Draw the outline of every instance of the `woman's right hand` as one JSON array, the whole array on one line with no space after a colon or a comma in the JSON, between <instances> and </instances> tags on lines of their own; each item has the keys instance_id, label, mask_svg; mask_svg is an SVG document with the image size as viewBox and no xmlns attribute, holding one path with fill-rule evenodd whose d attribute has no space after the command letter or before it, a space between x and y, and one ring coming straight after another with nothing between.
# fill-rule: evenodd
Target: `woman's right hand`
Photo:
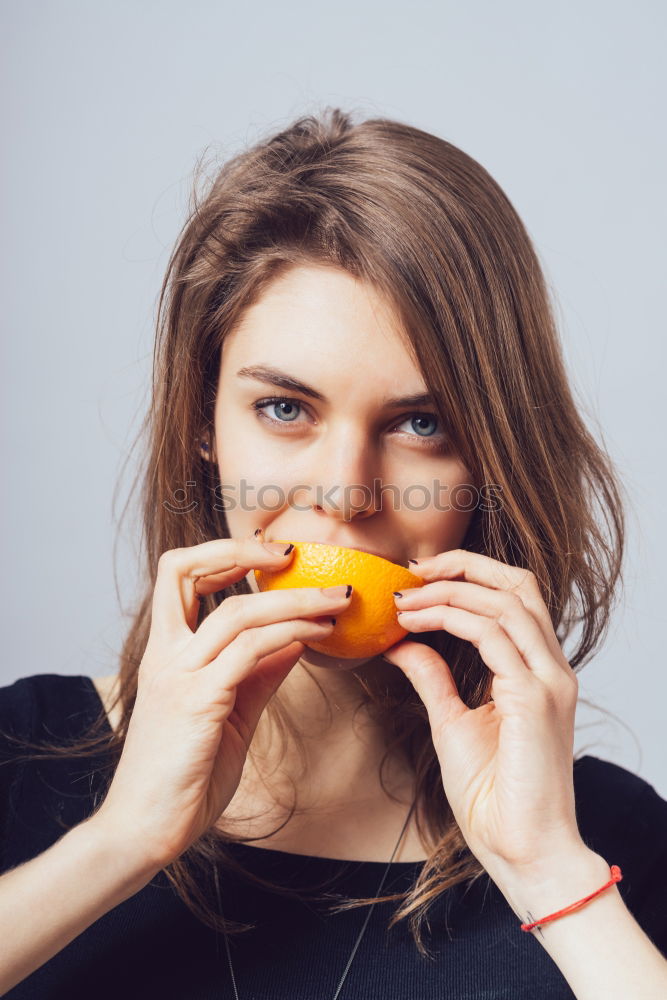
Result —
<instances>
[{"instance_id":1,"label":"woman's right hand","mask_svg":"<svg viewBox=\"0 0 667 1000\"><path fill-rule=\"evenodd\" d=\"M306 642L324 639L332 630L332 616L349 606L342 580L341 596L326 596L320 588L298 588L229 596L196 627L199 603L197 594L214 593L242 579L251 568L277 569L287 565L292 555L282 545L275 552L255 537L248 539L216 539L191 547L168 550L160 557L153 596L150 634L139 669L137 695L120 759L105 799L91 820L113 830L122 839L132 838L145 861L160 870L180 855L219 819L237 790L252 737L265 706L303 652Z\"/></svg>"}]
</instances>

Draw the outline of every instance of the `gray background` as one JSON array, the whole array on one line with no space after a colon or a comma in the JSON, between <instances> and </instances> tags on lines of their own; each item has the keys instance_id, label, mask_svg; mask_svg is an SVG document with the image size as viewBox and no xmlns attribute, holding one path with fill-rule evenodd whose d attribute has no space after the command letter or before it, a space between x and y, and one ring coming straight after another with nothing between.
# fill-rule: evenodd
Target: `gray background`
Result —
<instances>
[{"instance_id":1,"label":"gray background","mask_svg":"<svg viewBox=\"0 0 667 1000\"><path fill-rule=\"evenodd\" d=\"M2 135L2 582L3 648L0 683L42 672L100 675L113 672L135 584L136 524L126 519L117 552L118 590L114 578L114 541L135 458L122 468L147 403L155 305L167 258L183 220L195 161L204 150L221 159L298 116L333 104L365 116L393 116L449 139L479 160L502 185L531 232L555 295L568 364L587 422L612 453L631 497L626 587L604 647L581 674L581 693L613 716L579 707L576 745L644 776L667 798L667 777L663 754L667 691L663 650L665 586L664 322L665 142L660 111L664 101L665 6L657 2L482 2L396 5L350 2L322 5L256 2L242 12L238 5L208 2L6 2L0 4Z\"/></svg>"}]
</instances>

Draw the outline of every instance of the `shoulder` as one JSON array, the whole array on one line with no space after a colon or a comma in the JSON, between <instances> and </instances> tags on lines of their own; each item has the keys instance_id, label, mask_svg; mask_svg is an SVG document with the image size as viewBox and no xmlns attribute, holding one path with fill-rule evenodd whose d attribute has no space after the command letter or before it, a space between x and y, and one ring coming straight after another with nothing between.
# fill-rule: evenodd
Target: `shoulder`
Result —
<instances>
[{"instance_id":1,"label":"shoulder","mask_svg":"<svg viewBox=\"0 0 667 1000\"><path fill-rule=\"evenodd\" d=\"M628 842L631 828L635 836L642 838L661 829L667 836L667 802L647 780L619 765L594 756L584 756L575 761L573 774L577 817L582 834L594 841Z\"/></svg>"},{"instance_id":2,"label":"shoulder","mask_svg":"<svg viewBox=\"0 0 667 1000\"><path fill-rule=\"evenodd\" d=\"M82 721L86 724L99 709L99 702L92 679L88 676L45 673L22 677L0 688L0 739L8 735L23 739L29 739L39 735L71 735L79 729Z\"/></svg>"},{"instance_id":3,"label":"shoulder","mask_svg":"<svg viewBox=\"0 0 667 1000\"><path fill-rule=\"evenodd\" d=\"M103 746L90 741L92 724L100 717L101 705L91 678L81 675L33 674L0 687L0 872L42 852L67 830L89 816L100 788L100 766L105 763Z\"/></svg>"},{"instance_id":4,"label":"shoulder","mask_svg":"<svg viewBox=\"0 0 667 1000\"><path fill-rule=\"evenodd\" d=\"M577 809L585 820L603 819L609 824L614 824L622 820L626 813L639 803L644 803L657 814L663 814L667 819L667 801L663 799L650 782L631 771L615 763L593 756L586 755L577 759L574 763L574 784Z\"/></svg>"},{"instance_id":5,"label":"shoulder","mask_svg":"<svg viewBox=\"0 0 667 1000\"><path fill-rule=\"evenodd\" d=\"M119 688L119 678L118 674L113 674L100 677L90 678L91 682L94 686L98 697L106 713L109 725L114 732L118 730L120 724L122 712L122 706L118 700Z\"/></svg>"},{"instance_id":6,"label":"shoulder","mask_svg":"<svg viewBox=\"0 0 667 1000\"><path fill-rule=\"evenodd\" d=\"M574 762L574 780L577 820L583 841L609 863L619 865L624 877L618 888L628 907L652 939L667 953L667 802L648 781L617 764L593 756L585 756Z\"/></svg>"},{"instance_id":7,"label":"shoulder","mask_svg":"<svg viewBox=\"0 0 667 1000\"><path fill-rule=\"evenodd\" d=\"M622 789L627 792L639 791L644 788L652 787L648 781L635 773L616 763L592 755L584 755L574 760L574 770L575 778L579 783L592 787L600 787L600 781L606 787L614 787L618 790Z\"/></svg>"}]
</instances>

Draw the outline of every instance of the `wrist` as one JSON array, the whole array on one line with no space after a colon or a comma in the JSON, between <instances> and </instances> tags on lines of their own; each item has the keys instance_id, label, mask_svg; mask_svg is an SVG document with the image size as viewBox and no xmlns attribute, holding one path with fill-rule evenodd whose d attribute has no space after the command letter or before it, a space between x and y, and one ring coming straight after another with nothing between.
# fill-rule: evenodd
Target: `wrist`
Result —
<instances>
[{"instance_id":1,"label":"wrist","mask_svg":"<svg viewBox=\"0 0 667 1000\"><path fill-rule=\"evenodd\" d=\"M131 834L119 836L116 830L108 826L103 819L94 815L70 831L80 842L82 849L92 852L107 869L116 873L116 877L122 892L130 896L146 886L155 876L163 866L143 852L141 846Z\"/></svg>"},{"instance_id":2,"label":"wrist","mask_svg":"<svg viewBox=\"0 0 667 1000\"><path fill-rule=\"evenodd\" d=\"M528 868L504 870L497 878L491 875L521 923L531 923L557 912L595 892L610 880L610 865L603 857L582 843L569 850L546 858ZM594 905L606 893L618 895L617 885L612 885L581 908ZM579 910L562 917L570 920Z\"/></svg>"}]
</instances>

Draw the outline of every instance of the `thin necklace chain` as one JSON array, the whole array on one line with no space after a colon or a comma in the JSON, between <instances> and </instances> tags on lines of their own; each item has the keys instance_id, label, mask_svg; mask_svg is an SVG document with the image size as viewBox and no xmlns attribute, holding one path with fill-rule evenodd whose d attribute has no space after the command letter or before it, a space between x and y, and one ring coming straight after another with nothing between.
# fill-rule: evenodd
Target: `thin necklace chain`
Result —
<instances>
[{"instance_id":1,"label":"thin necklace chain","mask_svg":"<svg viewBox=\"0 0 667 1000\"><path fill-rule=\"evenodd\" d=\"M332 999L337 1000L369 921L372 911L376 905L374 901L370 906L360 932L358 936ZM381 891L393 860L409 823L415 804L413 801L397 842L385 870L375 895L380 896ZM235 1000L240 1000L233 968L227 933L223 932L228 963L234 994ZM224 913L221 902L219 901L221 912L224 920Z\"/></svg>"}]
</instances>

